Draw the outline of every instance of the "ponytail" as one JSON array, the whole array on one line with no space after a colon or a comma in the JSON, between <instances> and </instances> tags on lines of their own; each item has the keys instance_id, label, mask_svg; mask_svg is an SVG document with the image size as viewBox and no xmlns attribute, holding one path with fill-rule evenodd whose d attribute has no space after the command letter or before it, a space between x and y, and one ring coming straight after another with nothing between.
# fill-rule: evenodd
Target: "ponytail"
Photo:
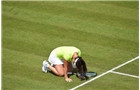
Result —
<instances>
[{"instance_id":1,"label":"ponytail","mask_svg":"<svg viewBox=\"0 0 140 90\"><path fill-rule=\"evenodd\" d=\"M82 58L83 57L77 57L78 59L76 63L76 67L77 67L79 73L86 73L87 71L86 63L85 62Z\"/></svg>"}]
</instances>

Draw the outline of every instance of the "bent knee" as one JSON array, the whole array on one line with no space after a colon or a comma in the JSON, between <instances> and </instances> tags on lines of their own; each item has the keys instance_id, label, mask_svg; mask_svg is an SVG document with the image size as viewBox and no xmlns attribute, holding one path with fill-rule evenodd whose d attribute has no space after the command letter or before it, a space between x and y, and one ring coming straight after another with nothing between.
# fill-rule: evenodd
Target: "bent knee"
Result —
<instances>
[{"instance_id":1,"label":"bent knee","mask_svg":"<svg viewBox=\"0 0 140 90\"><path fill-rule=\"evenodd\" d=\"M61 77L64 76L64 73L59 73L58 77L59 76Z\"/></svg>"}]
</instances>

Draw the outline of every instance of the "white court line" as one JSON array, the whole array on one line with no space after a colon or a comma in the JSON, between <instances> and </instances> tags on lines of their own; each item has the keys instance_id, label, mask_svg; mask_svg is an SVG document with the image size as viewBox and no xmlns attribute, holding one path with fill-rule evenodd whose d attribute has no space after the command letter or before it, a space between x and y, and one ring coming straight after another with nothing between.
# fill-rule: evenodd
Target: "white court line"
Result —
<instances>
[{"instance_id":1,"label":"white court line","mask_svg":"<svg viewBox=\"0 0 140 90\"><path fill-rule=\"evenodd\" d=\"M138 78L139 78L139 76L128 74L119 72L113 71L111 71L111 73L118 74L131 77Z\"/></svg>"},{"instance_id":2,"label":"white court line","mask_svg":"<svg viewBox=\"0 0 140 90\"><path fill-rule=\"evenodd\" d=\"M75 87L69 90L74 90L82 86L95 80L98 78L99 78L113 71L114 70L115 70L133 61L139 58L139 56L138 56L134 58L116 67L111 69L112 70L109 70L101 74L100 75L93 78Z\"/></svg>"}]
</instances>

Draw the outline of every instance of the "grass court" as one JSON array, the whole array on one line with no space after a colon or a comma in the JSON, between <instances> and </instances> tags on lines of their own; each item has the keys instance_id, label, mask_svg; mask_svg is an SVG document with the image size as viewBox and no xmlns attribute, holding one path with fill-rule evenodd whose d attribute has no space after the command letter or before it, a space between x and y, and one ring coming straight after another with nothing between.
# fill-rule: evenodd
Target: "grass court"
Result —
<instances>
[{"instance_id":1,"label":"grass court","mask_svg":"<svg viewBox=\"0 0 140 90\"><path fill-rule=\"evenodd\" d=\"M87 81L81 81L74 75L69 78L73 78L73 82L69 83L65 82L64 77L58 77L49 73L46 74L41 72L42 62L43 60L48 58L51 51L55 48L59 46L64 46L69 45L78 47L82 52L82 57L86 62L88 70L97 72L98 76L107 71L138 56L139 54L139 1L2 1L2 65L2 90L68 90L73 88ZM137 78L127 76L113 73L109 73L91 82L76 89L77 90L138 90L139 86L139 79ZM136 60L121 67L115 70L115 72L119 72L131 75L139 76L139 59L137 58ZM91 80L92 78L88 79Z\"/></svg>"}]
</instances>

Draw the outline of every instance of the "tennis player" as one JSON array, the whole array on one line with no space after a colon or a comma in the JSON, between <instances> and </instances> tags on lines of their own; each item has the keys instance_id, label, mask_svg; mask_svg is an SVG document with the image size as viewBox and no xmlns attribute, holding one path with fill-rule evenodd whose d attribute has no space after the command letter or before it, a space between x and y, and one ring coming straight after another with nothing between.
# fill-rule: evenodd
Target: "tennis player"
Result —
<instances>
[{"instance_id":1,"label":"tennis player","mask_svg":"<svg viewBox=\"0 0 140 90\"><path fill-rule=\"evenodd\" d=\"M77 72L80 73L86 73L87 71L86 63L85 62L82 58L81 55L81 51L77 48L73 46L60 46L62 47L58 47L51 52L49 57L48 60L51 64L51 66L45 59L43 62L42 71L46 73L49 68L54 74L55 74L59 76L64 76L66 81L69 82L73 81L72 80L72 79L69 78L67 74L67 72L72 72L73 70L73 68L77 68Z\"/></svg>"}]
</instances>

